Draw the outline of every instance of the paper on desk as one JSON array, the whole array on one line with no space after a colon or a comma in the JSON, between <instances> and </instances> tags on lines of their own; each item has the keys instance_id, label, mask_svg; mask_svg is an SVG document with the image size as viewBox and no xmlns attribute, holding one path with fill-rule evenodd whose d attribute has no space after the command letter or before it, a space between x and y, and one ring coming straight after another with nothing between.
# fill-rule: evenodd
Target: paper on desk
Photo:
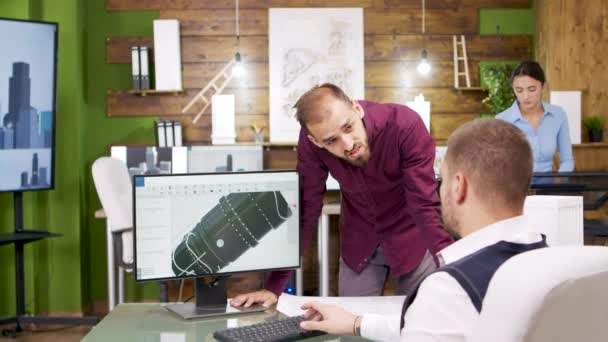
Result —
<instances>
[{"instance_id":1,"label":"paper on desk","mask_svg":"<svg viewBox=\"0 0 608 342\"><path fill-rule=\"evenodd\" d=\"M357 315L362 315L367 313L378 314L393 314L396 312L400 312L405 296L384 296L362 297L327 297L305 296L297 296L284 293L278 299L277 310L288 316L295 316L304 314L305 311L301 309L302 304L312 301L316 301L327 304L337 305Z\"/></svg>"}]
</instances>

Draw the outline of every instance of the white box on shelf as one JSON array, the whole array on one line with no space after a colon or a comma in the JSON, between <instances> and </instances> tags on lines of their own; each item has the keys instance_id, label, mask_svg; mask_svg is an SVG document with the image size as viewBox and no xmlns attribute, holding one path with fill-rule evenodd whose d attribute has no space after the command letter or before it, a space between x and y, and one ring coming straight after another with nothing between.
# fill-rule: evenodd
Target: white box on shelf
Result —
<instances>
[{"instance_id":1,"label":"white box on shelf","mask_svg":"<svg viewBox=\"0 0 608 342\"><path fill-rule=\"evenodd\" d=\"M531 227L535 227L537 232L547 235L547 242L550 246L563 245L583 245L584 236L583 223L583 196L561 196L535 195L533 196L527 196L524 205L524 214L531 222Z\"/></svg>"},{"instance_id":2,"label":"white box on shelf","mask_svg":"<svg viewBox=\"0 0 608 342\"><path fill-rule=\"evenodd\" d=\"M181 54L179 21L174 19L165 19L161 20L154 20L153 26L154 36L154 52L155 74L155 88L158 90L182 90Z\"/></svg>"},{"instance_id":3,"label":"white box on shelf","mask_svg":"<svg viewBox=\"0 0 608 342\"><path fill-rule=\"evenodd\" d=\"M213 95L211 107L212 113L212 132L211 136L212 144L234 144L236 136L235 123L235 96L231 94L225 94L221 95Z\"/></svg>"},{"instance_id":4,"label":"white box on shelf","mask_svg":"<svg viewBox=\"0 0 608 342\"><path fill-rule=\"evenodd\" d=\"M414 101L408 101L406 104L407 106L417 112L421 118L428 132L430 133L430 125L431 105L430 101L426 101L422 93L417 96L415 96Z\"/></svg>"},{"instance_id":5,"label":"white box on shelf","mask_svg":"<svg viewBox=\"0 0 608 342\"><path fill-rule=\"evenodd\" d=\"M550 103L562 107L567 115L571 144L581 144L581 91L550 91Z\"/></svg>"}]
</instances>

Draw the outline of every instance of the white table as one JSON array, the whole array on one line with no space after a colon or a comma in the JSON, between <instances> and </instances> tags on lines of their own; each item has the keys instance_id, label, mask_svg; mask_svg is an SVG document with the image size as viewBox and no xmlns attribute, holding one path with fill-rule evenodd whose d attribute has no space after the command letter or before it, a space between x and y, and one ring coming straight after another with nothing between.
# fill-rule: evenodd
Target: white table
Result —
<instances>
[{"instance_id":1,"label":"white table","mask_svg":"<svg viewBox=\"0 0 608 342\"><path fill-rule=\"evenodd\" d=\"M318 234L318 245L319 289L319 296L329 296L329 228L329 215L340 215L340 203L327 203L323 205L321 215L319 219Z\"/></svg>"}]
</instances>

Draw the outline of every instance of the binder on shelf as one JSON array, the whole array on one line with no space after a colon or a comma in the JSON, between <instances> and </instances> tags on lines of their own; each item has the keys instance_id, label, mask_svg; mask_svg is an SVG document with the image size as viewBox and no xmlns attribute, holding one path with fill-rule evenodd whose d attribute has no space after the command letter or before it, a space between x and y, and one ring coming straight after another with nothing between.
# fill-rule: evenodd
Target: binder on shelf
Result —
<instances>
[{"instance_id":1,"label":"binder on shelf","mask_svg":"<svg viewBox=\"0 0 608 342\"><path fill-rule=\"evenodd\" d=\"M151 89L150 88L149 65L149 57L148 59L149 54L148 47L144 46L139 46L140 60L140 89L145 90Z\"/></svg>"},{"instance_id":2,"label":"binder on shelf","mask_svg":"<svg viewBox=\"0 0 608 342\"><path fill-rule=\"evenodd\" d=\"M174 132L173 125L174 121L167 120L164 122L165 124L166 147L170 147L174 146Z\"/></svg>"},{"instance_id":3,"label":"binder on shelf","mask_svg":"<svg viewBox=\"0 0 608 342\"><path fill-rule=\"evenodd\" d=\"M131 49L132 74L132 87L137 90L141 89L141 78L140 59L139 46L132 46Z\"/></svg>"},{"instance_id":4,"label":"binder on shelf","mask_svg":"<svg viewBox=\"0 0 608 342\"><path fill-rule=\"evenodd\" d=\"M179 121L174 121L174 126L173 124L174 132L174 146L182 146L183 143L182 138L182 129L181 122Z\"/></svg>"},{"instance_id":5,"label":"binder on shelf","mask_svg":"<svg viewBox=\"0 0 608 342\"><path fill-rule=\"evenodd\" d=\"M160 147L165 147L167 146L165 130L165 124L164 120L156 120L155 122L155 126L157 146Z\"/></svg>"}]
</instances>

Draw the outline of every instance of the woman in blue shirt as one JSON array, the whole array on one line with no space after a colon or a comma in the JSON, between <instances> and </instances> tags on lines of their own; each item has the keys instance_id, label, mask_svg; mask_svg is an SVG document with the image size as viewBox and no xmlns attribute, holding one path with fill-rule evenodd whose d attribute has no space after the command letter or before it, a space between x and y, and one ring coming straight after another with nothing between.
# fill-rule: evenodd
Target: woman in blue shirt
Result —
<instances>
[{"instance_id":1,"label":"woman in blue shirt","mask_svg":"<svg viewBox=\"0 0 608 342\"><path fill-rule=\"evenodd\" d=\"M570 172L574 170L574 163L568 125L567 115L561 107L542 102L542 95L545 88L545 75L540 65L536 62L528 61L521 63L514 69L511 78L512 86L517 99L510 108L498 114L496 118L512 123L524 132L532 148L534 157L534 172L551 172L553 168L553 159L557 148L560 159L559 172Z\"/></svg>"}]
</instances>

